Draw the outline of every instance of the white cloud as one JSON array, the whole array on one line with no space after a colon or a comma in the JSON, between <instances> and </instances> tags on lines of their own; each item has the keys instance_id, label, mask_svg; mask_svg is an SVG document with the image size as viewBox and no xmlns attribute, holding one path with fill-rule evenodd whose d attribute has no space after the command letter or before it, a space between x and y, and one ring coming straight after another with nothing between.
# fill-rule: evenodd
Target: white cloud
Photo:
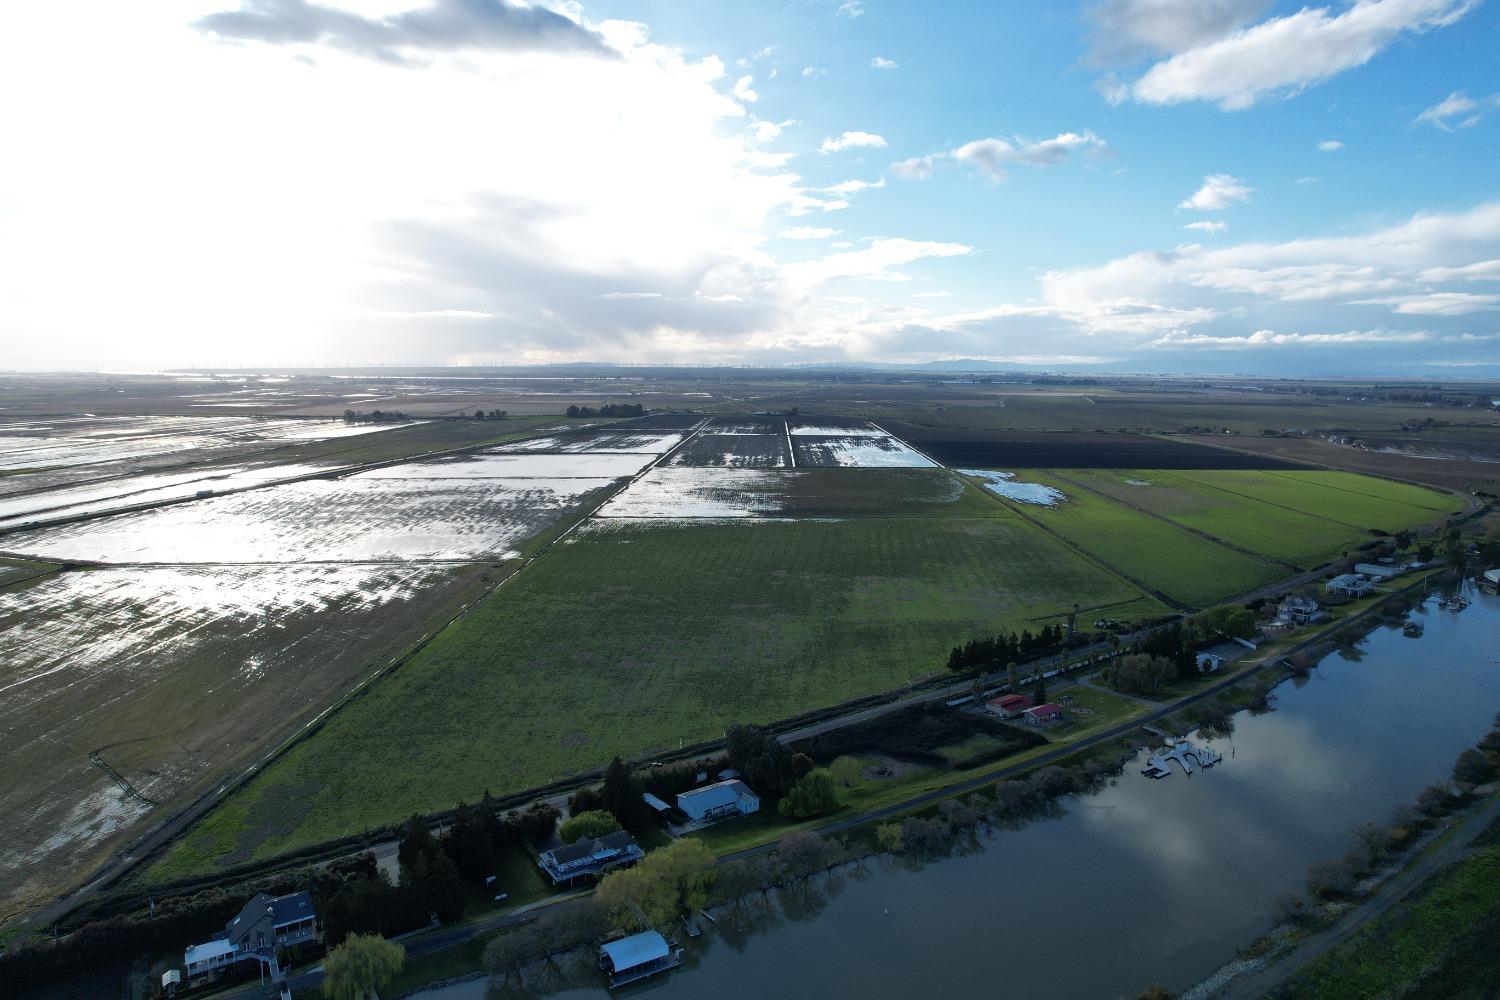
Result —
<instances>
[{"instance_id":1,"label":"white cloud","mask_svg":"<svg viewBox=\"0 0 1500 1000\"><path fill-rule=\"evenodd\" d=\"M1242 110L1267 97L1289 96L1350 69L1364 65L1405 33L1420 33L1454 23L1477 5L1478 0L1359 0L1342 10L1309 7L1208 40L1203 40L1151 66L1137 81L1115 89L1117 99L1128 97L1142 103L1166 105L1199 100L1217 102L1223 110Z\"/></svg>"},{"instance_id":2,"label":"white cloud","mask_svg":"<svg viewBox=\"0 0 1500 1000\"><path fill-rule=\"evenodd\" d=\"M1177 53L1220 38L1260 16L1269 4L1269 0L1102 0L1089 13L1094 25L1092 60L1098 64L1150 55Z\"/></svg>"},{"instance_id":3,"label":"white cloud","mask_svg":"<svg viewBox=\"0 0 1500 1000\"><path fill-rule=\"evenodd\" d=\"M758 101L758 94L751 88L755 78L751 75L746 75L739 78L735 83L732 89L733 96L740 101L748 103L754 103Z\"/></svg>"},{"instance_id":4,"label":"white cloud","mask_svg":"<svg viewBox=\"0 0 1500 1000\"><path fill-rule=\"evenodd\" d=\"M1442 101L1426 109L1414 119L1413 124L1428 123L1447 131L1453 131L1452 118L1462 118L1457 124L1461 128L1471 127L1481 121L1483 116L1483 109L1490 107L1500 107L1500 94L1480 99L1470 98L1464 91L1455 91Z\"/></svg>"},{"instance_id":5,"label":"white cloud","mask_svg":"<svg viewBox=\"0 0 1500 1000\"><path fill-rule=\"evenodd\" d=\"M786 119L779 122L774 122L758 119L752 119L752 126L753 135L758 142L770 142L780 137L784 129L800 124L796 119Z\"/></svg>"},{"instance_id":6,"label":"white cloud","mask_svg":"<svg viewBox=\"0 0 1500 1000\"><path fill-rule=\"evenodd\" d=\"M1228 228L1226 222L1219 220L1203 220L1189 223L1184 226L1185 229L1200 231L1209 234L1216 234L1224 231Z\"/></svg>"},{"instance_id":7,"label":"white cloud","mask_svg":"<svg viewBox=\"0 0 1500 1000\"><path fill-rule=\"evenodd\" d=\"M935 291L920 292L912 294L914 298L944 298L953 296L952 291L942 290Z\"/></svg>"},{"instance_id":8,"label":"white cloud","mask_svg":"<svg viewBox=\"0 0 1500 1000\"><path fill-rule=\"evenodd\" d=\"M829 72L826 68L809 65L803 68L801 72L802 77L809 79L814 79L826 77Z\"/></svg>"},{"instance_id":9,"label":"white cloud","mask_svg":"<svg viewBox=\"0 0 1500 1000\"><path fill-rule=\"evenodd\" d=\"M865 14L863 0L841 0L837 9L836 13L840 16L852 19L859 18Z\"/></svg>"},{"instance_id":10,"label":"white cloud","mask_svg":"<svg viewBox=\"0 0 1500 1000\"><path fill-rule=\"evenodd\" d=\"M779 238L793 240L813 240L826 239L839 234L841 230L824 227L799 226L781 230L778 234Z\"/></svg>"},{"instance_id":11,"label":"white cloud","mask_svg":"<svg viewBox=\"0 0 1500 1000\"><path fill-rule=\"evenodd\" d=\"M1005 169L1009 164L1020 163L1038 167L1058 165L1074 153L1082 150L1103 148L1106 143L1091 131L1086 130L1082 133L1062 133L1050 139L1033 141L1018 137L1009 140L992 137L971 141L951 151L952 158L980 170L989 179L996 182L1006 179Z\"/></svg>"},{"instance_id":12,"label":"white cloud","mask_svg":"<svg viewBox=\"0 0 1500 1000\"><path fill-rule=\"evenodd\" d=\"M858 179L852 179L823 188L824 192L840 196L845 196L867 190L876 190L885 188L885 180L883 176L873 181L866 181Z\"/></svg>"},{"instance_id":13,"label":"white cloud","mask_svg":"<svg viewBox=\"0 0 1500 1000\"><path fill-rule=\"evenodd\" d=\"M611 300L652 299L664 298L662 293L650 291L614 291L597 296L602 299Z\"/></svg>"},{"instance_id":14,"label":"white cloud","mask_svg":"<svg viewBox=\"0 0 1500 1000\"><path fill-rule=\"evenodd\" d=\"M892 172L903 179L925 179L931 176L937 161L945 157L947 153L936 153L924 156L910 158L896 162L891 165Z\"/></svg>"},{"instance_id":15,"label":"white cloud","mask_svg":"<svg viewBox=\"0 0 1500 1000\"><path fill-rule=\"evenodd\" d=\"M885 148L888 144L882 136L862 131L845 131L840 136L827 138L821 143L820 151L824 153L830 153L852 148Z\"/></svg>"},{"instance_id":16,"label":"white cloud","mask_svg":"<svg viewBox=\"0 0 1500 1000\"><path fill-rule=\"evenodd\" d=\"M1318 346L1364 344L1400 344L1423 343L1434 339L1431 333L1424 331L1351 330L1343 332L1323 333L1278 333L1266 328L1247 335L1227 335L1193 334L1181 331L1172 331L1151 342L1150 347L1185 348L1205 348L1237 350L1291 346Z\"/></svg>"},{"instance_id":17,"label":"white cloud","mask_svg":"<svg viewBox=\"0 0 1500 1000\"><path fill-rule=\"evenodd\" d=\"M1350 304L1388 305L1396 313L1411 315L1454 316L1500 310L1500 295L1445 291L1360 300L1356 300Z\"/></svg>"},{"instance_id":18,"label":"white cloud","mask_svg":"<svg viewBox=\"0 0 1500 1000\"><path fill-rule=\"evenodd\" d=\"M1318 142L1317 149L1322 152L1329 153L1336 152L1344 148L1344 143L1339 140L1328 139Z\"/></svg>"},{"instance_id":19,"label":"white cloud","mask_svg":"<svg viewBox=\"0 0 1500 1000\"><path fill-rule=\"evenodd\" d=\"M1247 201L1254 189L1247 186L1240 180L1228 174L1215 174L1205 176L1203 185L1193 194L1178 205L1179 208L1201 211L1216 211L1224 209L1234 204Z\"/></svg>"},{"instance_id":20,"label":"white cloud","mask_svg":"<svg viewBox=\"0 0 1500 1000\"><path fill-rule=\"evenodd\" d=\"M974 248L960 243L920 241L899 238L874 239L866 248L831 255L817 260L785 265L782 269L783 275L794 288L810 289L836 278L888 281L905 281L910 279L895 268L926 258L943 258L971 254Z\"/></svg>"},{"instance_id":21,"label":"white cloud","mask_svg":"<svg viewBox=\"0 0 1500 1000\"><path fill-rule=\"evenodd\" d=\"M1422 281L1433 282L1460 281L1500 281L1500 259L1492 259L1455 267L1435 267L1424 270L1418 276Z\"/></svg>"},{"instance_id":22,"label":"white cloud","mask_svg":"<svg viewBox=\"0 0 1500 1000\"><path fill-rule=\"evenodd\" d=\"M878 55L872 58L870 65L871 69L884 70L895 70L899 68L898 63L893 60Z\"/></svg>"}]
</instances>

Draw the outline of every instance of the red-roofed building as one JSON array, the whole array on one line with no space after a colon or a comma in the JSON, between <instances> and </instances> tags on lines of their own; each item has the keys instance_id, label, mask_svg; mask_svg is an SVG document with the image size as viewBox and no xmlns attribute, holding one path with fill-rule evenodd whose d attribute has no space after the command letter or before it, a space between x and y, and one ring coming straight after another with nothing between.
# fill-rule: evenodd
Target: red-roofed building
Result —
<instances>
[{"instance_id":1,"label":"red-roofed building","mask_svg":"<svg viewBox=\"0 0 1500 1000\"><path fill-rule=\"evenodd\" d=\"M1060 721L1062 714L1062 707L1055 703L1047 703L1027 709L1024 713L1024 720L1029 724L1039 726L1048 725Z\"/></svg>"},{"instance_id":2,"label":"red-roofed building","mask_svg":"<svg viewBox=\"0 0 1500 1000\"><path fill-rule=\"evenodd\" d=\"M988 710L1007 719L1014 718L1032 707L1034 703L1031 699L1023 695L1015 694L1007 694L991 700L987 703Z\"/></svg>"}]
</instances>

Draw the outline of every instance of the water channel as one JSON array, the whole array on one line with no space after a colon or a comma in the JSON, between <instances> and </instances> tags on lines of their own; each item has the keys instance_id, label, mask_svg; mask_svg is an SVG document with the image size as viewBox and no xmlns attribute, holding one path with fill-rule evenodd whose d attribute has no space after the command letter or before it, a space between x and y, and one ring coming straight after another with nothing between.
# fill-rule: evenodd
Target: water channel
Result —
<instances>
[{"instance_id":1,"label":"water channel","mask_svg":"<svg viewBox=\"0 0 1500 1000\"><path fill-rule=\"evenodd\" d=\"M978 851L918 865L881 857L865 871L817 879L807 901L796 888L782 893L771 914L752 907L748 928L736 930L727 918L685 948L686 967L628 992L658 1000L681 998L849 997L898 1000L914 997L1131 997L1155 982L1179 992L1212 973L1266 928L1275 897L1302 887L1310 863L1343 855L1357 822L1386 819L1394 806L1412 802L1423 787L1448 775L1455 757L1485 734L1500 707L1500 598L1470 592L1473 604L1459 614L1440 609L1432 599L1412 613L1426 624L1425 636L1407 639L1398 627L1380 626L1353 649L1328 655L1306 682L1278 686L1271 713L1236 715L1234 736L1212 742L1226 758L1213 770L1152 781L1139 774L1143 757L1101 793L1064 801L1064 815L984 837ZM420 1000L478 1000L487 994L483 981L423 993ZM564 1000L604 995L591 984L549 993Z\"/></svg>"}]
</instances>

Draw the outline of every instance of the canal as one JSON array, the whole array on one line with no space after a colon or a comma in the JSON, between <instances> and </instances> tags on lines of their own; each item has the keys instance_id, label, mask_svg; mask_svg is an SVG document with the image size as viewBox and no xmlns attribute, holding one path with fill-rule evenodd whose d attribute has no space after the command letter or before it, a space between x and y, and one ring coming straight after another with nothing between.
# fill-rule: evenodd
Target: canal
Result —
<instances>
[{"instance_id":1,"label":"canal","mask_svg":"<svg viewBox=\"0 0 1500 1000\"><path fill-rule=\"evenodd\" d=\"M970 853L918 865L884 857L853 871L780 893L769 913L755 905L741 930L728 917L686 947L687 967L630 992L657 999L851 996L894 1000L915 997L1132 997L1152 983L1180 992L1213 972L1267 928L1276 896L1301 889L1310 863L1343 855L1359 822L1386 819L1395 806L1410 803L1424 786L1448 776L1454 759L1488 730L1500 706L1500 671L1494 637L1500 634L1500 598L1470 593L1474 603L1460 614L1442 610L1431 600L1413 614L1427 625L1423 638L1405 638L1398 627L1380 626L1352 650L1328 655L1305 682L1280 685L1269 714L1237 714L1233 736L1212 741L1226 759L1212 770L1154 781L1140 776L1140 758L1113 785L1096 794L1063 801L1063 815L987 836ZM421 1000L477 1000L487 994L484 982L425 992ZM577 975L582 987L556 983L549 995L570 1000L604 994L586 972Z\"/></svg>"}]
</instances>

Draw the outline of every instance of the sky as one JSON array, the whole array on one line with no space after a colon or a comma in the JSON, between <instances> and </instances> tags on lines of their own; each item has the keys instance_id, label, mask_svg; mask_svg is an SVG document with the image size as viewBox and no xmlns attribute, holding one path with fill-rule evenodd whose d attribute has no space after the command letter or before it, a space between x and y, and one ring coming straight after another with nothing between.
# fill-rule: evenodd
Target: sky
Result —
<instances>
[{"instance_id":1,"label":"sky","mask_svg":"<svg viewBox=\"0 0 1500 1000\"><path fill-rule=\"evenodd\" d=\"M0 25L0 367L21 369L378 364L502 365L565 362L744 364L992 362L1055 370L1458 379L1500 376L1500 0L1121 0L910 3L905 0L606 0L525 4L504 0L156 0L3 4Z\"/></svg>"}]
</instances>

